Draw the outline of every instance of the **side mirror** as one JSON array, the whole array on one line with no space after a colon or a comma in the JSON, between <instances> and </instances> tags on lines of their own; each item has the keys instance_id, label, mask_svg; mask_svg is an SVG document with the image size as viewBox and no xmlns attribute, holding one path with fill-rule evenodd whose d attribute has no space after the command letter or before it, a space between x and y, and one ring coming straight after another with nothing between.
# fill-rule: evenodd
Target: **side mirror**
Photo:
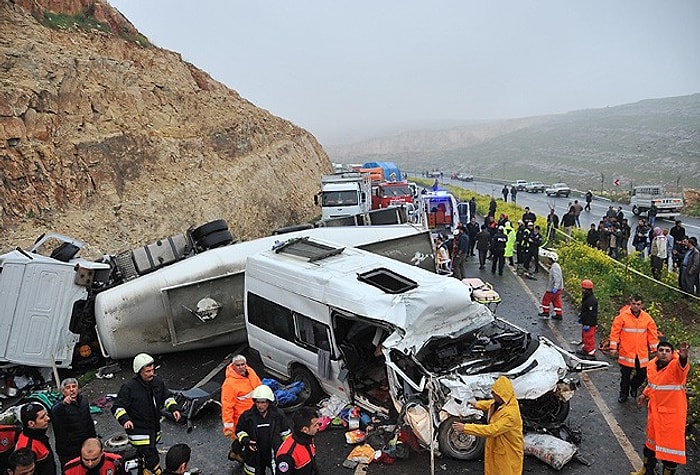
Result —
<instances>
[{"instance_id":1,"label":"side mirror","mask_svg":"<svg viewBox=\"0 0 700 475\"><path fill-rule=\"evenodd\" d=\"M317 207L319 204L319 195L317 194L315 195L314 196L314 203Z\"/></svg>"},{"instance_id":2,"label":"side mirror","mask_svg":"<svg viewBox=\"0 0 700 475\"><path fill-rule=\"evenodd\" d=\"M360 195L360 201L363 203L365 203L367 200L366 192L361 192Z\"/></svg>"}]
</instances>

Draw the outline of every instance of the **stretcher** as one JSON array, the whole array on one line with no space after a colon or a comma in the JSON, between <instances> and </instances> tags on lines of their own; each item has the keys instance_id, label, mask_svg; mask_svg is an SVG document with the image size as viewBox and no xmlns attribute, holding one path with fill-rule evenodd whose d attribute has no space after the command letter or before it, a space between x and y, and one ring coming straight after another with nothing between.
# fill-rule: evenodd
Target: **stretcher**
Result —
<instances>
[{"instance_id":1,"label":"stretcher","mask_svg":"<svg viewBox=\"0 0 700 475\"><path fill-rule=\"evenodd\" d=\"M470 286L472 290L471 297L472 300L485 305L493 312L495 313L499 303L501 303L501 298L498 292L494 290L492 284L483 282L480 278L465 278L461 281L466 285Z\"/></svg>"}]
</instances>

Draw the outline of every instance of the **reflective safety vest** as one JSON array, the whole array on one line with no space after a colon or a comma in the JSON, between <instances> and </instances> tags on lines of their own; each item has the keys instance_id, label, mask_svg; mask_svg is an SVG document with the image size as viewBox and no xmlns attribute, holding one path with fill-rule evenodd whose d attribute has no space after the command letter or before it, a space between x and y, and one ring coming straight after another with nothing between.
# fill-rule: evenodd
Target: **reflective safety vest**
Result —
<instances>
[{"instance_id":1,"label":"reflective safety vest","mask_svg":"<svg viewBox=\"0 0 700 475\"><path fill-rule=\"evenodd\" d=\"M681 367L677 352L668 365L660 370L657 369L656 358L651 361L647 369L648 384L644 391L644 395L648 397L647 437L645 444L649 449L655 451L657 459L684 464L686 463L685 443L685 430L687 411L686 382L691 364L687 361L685 367Z\"/></svg>"},{"instance_id":2,"label":"reflective safety vest","mask_svg":"<svg viewBox=\"0 0 700 475\"><path fill-rule=\"evenodd\" d=\"M621 310L619 314L614 320L611 328L610 339L610 349L619 351L618 361L620 365L631 367L635 367L635 358L639 359L640 367L647 367L649 360L649 351L656 351L658 340L657 326L649 314L641 309L639 317L635 317L632 313L629 306L625 306Z\"/></svg>"}]
</instances>

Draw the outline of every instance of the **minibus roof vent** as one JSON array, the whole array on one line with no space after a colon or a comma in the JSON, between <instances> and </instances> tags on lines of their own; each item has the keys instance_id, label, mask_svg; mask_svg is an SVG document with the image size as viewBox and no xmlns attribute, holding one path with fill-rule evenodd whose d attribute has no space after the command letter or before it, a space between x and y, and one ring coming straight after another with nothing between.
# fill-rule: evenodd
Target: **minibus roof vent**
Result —
<instances>
[{"instance_id":1,"label":"minibus roof vent","mask_svg":"<svg viewBox=\"0 0 700 475\"><path fill-rule=\"evenodd\" d=\"M276 243L273 247L274 253L283 253L297 256L307 258L310 263L316 261L340 254L346 249L343 247L338 248L312 241L307 237L293 238L284 242Z\"/></svg>"},{"instance_id":2,"label":"minibus roof vent","mask_svg":"<svg viewBox=\"0 0 700 475\"><path fill-rule=\"evenodd\" d=\"M359 281L372 285L380 289L386 293L393 294L403 293L418 287L416 282L386 268L377 268L370 271L358 274L357 277Z\"/></svg>"}]
</instances>

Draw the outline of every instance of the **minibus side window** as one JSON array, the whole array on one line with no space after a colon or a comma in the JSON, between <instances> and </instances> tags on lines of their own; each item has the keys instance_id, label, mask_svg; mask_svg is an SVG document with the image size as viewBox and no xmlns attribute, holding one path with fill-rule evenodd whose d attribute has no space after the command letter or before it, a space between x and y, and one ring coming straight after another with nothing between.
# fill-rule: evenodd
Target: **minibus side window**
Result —
<instances>
[{"instance_id":1,"label":"minibus side window","mask_svg":"<svg viewBox=\"0 0 700 475\"><path fill-rule=\"evenodd\" d=\"M299 333L298 337L301 342L316 349L322 349L327 351L331 351L330 342L330 332L327 326L304 315L298 313L294 313L297 321L297 325Z\"/></svg>"},{"instance_id":2,"label":"minibus side window","mask_svg":"<svg viewBox=\"0 0 700 475\"><path fill-rule=\"evenodd\" d=\"M294 341L294 324L292 312L291 310L250 292L247 294L248 318L249 323L279 337L289 341Z\"/></svg>"}]
</instances>

